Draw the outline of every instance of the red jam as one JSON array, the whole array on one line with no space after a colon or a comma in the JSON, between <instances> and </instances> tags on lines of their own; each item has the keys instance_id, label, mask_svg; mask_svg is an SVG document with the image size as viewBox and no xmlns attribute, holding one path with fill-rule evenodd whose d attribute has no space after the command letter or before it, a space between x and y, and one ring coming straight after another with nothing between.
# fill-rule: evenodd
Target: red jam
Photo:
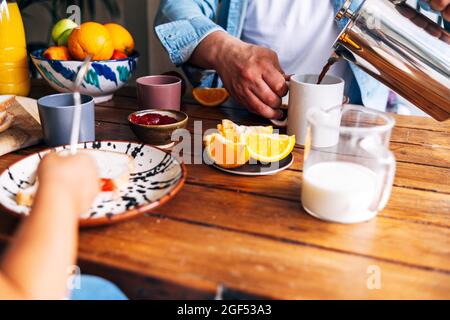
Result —
<instances>
[{"instance_id":1,"label":"red jam","mask_svg":"<svg viewBox=\"0 0 450 320\"><path fill-rule=\"evenodd\" d=\"M165 125L172 124L178 122L175 118L168 116L155 113L146 113L148 114L139 115L133 114L130 119L132 122L137 124L144 125Z\"/></svg>"},{"instance_id":2,"label":"red jam","mask_svg":"<svg viewBox=\"0 0 450 320\"><path fill-rule=\"evenodd\" d=\"M116 188L116 186L113 180L111 179L101 178L100 181L100 188L102 192L111 192L115 190Z\"/></svg>"}]
</instances>

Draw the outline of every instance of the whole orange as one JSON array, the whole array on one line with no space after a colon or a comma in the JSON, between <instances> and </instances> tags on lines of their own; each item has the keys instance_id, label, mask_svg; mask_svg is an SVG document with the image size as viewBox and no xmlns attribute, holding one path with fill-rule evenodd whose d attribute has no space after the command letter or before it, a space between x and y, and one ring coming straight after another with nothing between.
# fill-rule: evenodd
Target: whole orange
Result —
<instances>
[{"instance_id":1,"label":"whole orange","mask_svg":"<svg viewBox=\"0 0 450 320\"><path fill-rule=\"evenodd\" d=\"M110 33L103 25L95 22L88 22L81 24L79 28L74 29L68 40L68 48L73 58L80 60L84 60L88 55L92 55L94 60L108 60L112 57L114 49Z\"/></svg>"},{"instance_id":2,"label":"whole orange","mask_svg":"<svg viewBox=\"0 0 450 320\"><path fill-rule=\"evenodd\" d=\"M110 23L104 25L110 33L113 43L114 50L126 53L128 55L132 54L134 50L135 46L135 42L133 37L127 29L120 25L115 23Z\"/></svg>"}]
</instances>

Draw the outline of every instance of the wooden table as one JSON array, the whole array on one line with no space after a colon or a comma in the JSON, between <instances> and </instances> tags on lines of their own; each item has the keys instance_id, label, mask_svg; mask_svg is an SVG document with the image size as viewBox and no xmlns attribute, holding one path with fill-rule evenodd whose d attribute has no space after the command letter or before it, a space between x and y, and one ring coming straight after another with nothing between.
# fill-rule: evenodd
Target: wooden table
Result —
<instances>
[{"instance_id":1,"label":"wooden table","mask_svg":"<svg viewBox=\"0 0 450 320\"><path fill-rule=\"evenodd\" d=\"M303 149L295 148L295 163L290 169L271 177L241 177L225 174L205 165L188 165L188 178L185 186L174 199L159 209L144 216L116 225L81 231L79 253L82 272L101 275L115 282L132 298L214 298L218 290L224 298L258 298L307 299L356 298L360 299L421 298L450 298L450 122L440 123L425 118L396 116L397 125L393 133L391 148L397 157L398 167L392 196L386 209L370 222L354 225L341 225L322 222L307 215L299 203L302 175ZM127 114L136 109L135 88L125 88L119 92L114 100L97 106L96 113L98 139L123 139L136 140L126 122ZM262 119L251 115L244 110L229 108L207 108L186 103L183 108L190 116L189 129L193 130L193 122L201 120L204 130L215 127L221 119L228 118L242 124L267 123ZM0 213L0 239L4 242L9 239L17 223L15 219ZM42 146L20 151L0 158L0 170L26 155L40 150ZM32 96L38 98L52 91L40 81L34 84ZM378 271L381 275L381 288L370 286L376 283Z\"/></svg>"}]
</instances>

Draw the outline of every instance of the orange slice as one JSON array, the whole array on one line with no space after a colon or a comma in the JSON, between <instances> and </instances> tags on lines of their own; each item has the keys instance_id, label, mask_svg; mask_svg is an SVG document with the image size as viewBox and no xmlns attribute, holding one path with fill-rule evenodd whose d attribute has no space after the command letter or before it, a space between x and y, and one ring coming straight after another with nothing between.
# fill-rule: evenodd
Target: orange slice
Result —
<instances>
[{"instance_id":1,"label":"orange slice","mask_svg":"<svg viewBox=\"0 0 450 320\"><path fill-rule=\"evenodd\" d=\"M222 123L217 125L217 128L220 134L225 137L229 140L236 142L246 143L246 136L250 134L258 134L262 133L267 134L273 134L273 126L248 126L238 125L233 122L229 120L225 119L226 120L222 120Z\"/></svg>"},{"instance_id":2,"label":"orange slice","mask_svg":"<svg viewBox=\"0 0 450 320\"><path fill-rule=\"evenodd\" d=\"M246 144L248 152L252 159L258 160L262 162L274 162L279 161L287 157L291 153L295 146L296 141L295 136L291 136L274 134L252 134L247 136L247 142Z\"/></svg>"},{"instance_id":3,"label":"orange slice","mask_svg":"<svg viewBox=\"0 0 450 320\"><path fill-rule=\"evenodd\" d=\"M205 106L215 107L222 104L229 98L229 94L227 90L223 88L195 88L192 93L197 102Z\"/></svg>"},{"instance_id":4,"label":"orange slice","mask_svg":"<svg viewBox=\"0 0 450 320\"><path fill-rule=\"evenodd\" d=\"M244 165L250 160L245 144L241 143L236 143L231 140L229 140L217 133L215 133L205 137L204 141L205 143L205 149L208 156L215 164L223 168L231 169L232 168L236 168Z\"/></svg>"}]
</instances>

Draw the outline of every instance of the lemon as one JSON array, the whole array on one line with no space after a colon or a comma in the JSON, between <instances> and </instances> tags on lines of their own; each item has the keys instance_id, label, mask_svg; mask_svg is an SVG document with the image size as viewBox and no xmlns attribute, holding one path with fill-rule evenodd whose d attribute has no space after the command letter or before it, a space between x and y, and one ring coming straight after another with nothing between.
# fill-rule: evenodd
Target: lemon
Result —
<instances>
[{"instance_id":1,"label":"lemon","mask_svg":"<svg viewBox=\"0 0 450 320\"><path fill-rule=\"evenodd\" d=\"M271 134L258 133L247 135L246 140L247 151L252 158L259 161L268 163L275 162L279 161L287 157L291 153L295 146L296 141L294 136L281 135L277 134Z\"/></svg>"}]
</instances>

